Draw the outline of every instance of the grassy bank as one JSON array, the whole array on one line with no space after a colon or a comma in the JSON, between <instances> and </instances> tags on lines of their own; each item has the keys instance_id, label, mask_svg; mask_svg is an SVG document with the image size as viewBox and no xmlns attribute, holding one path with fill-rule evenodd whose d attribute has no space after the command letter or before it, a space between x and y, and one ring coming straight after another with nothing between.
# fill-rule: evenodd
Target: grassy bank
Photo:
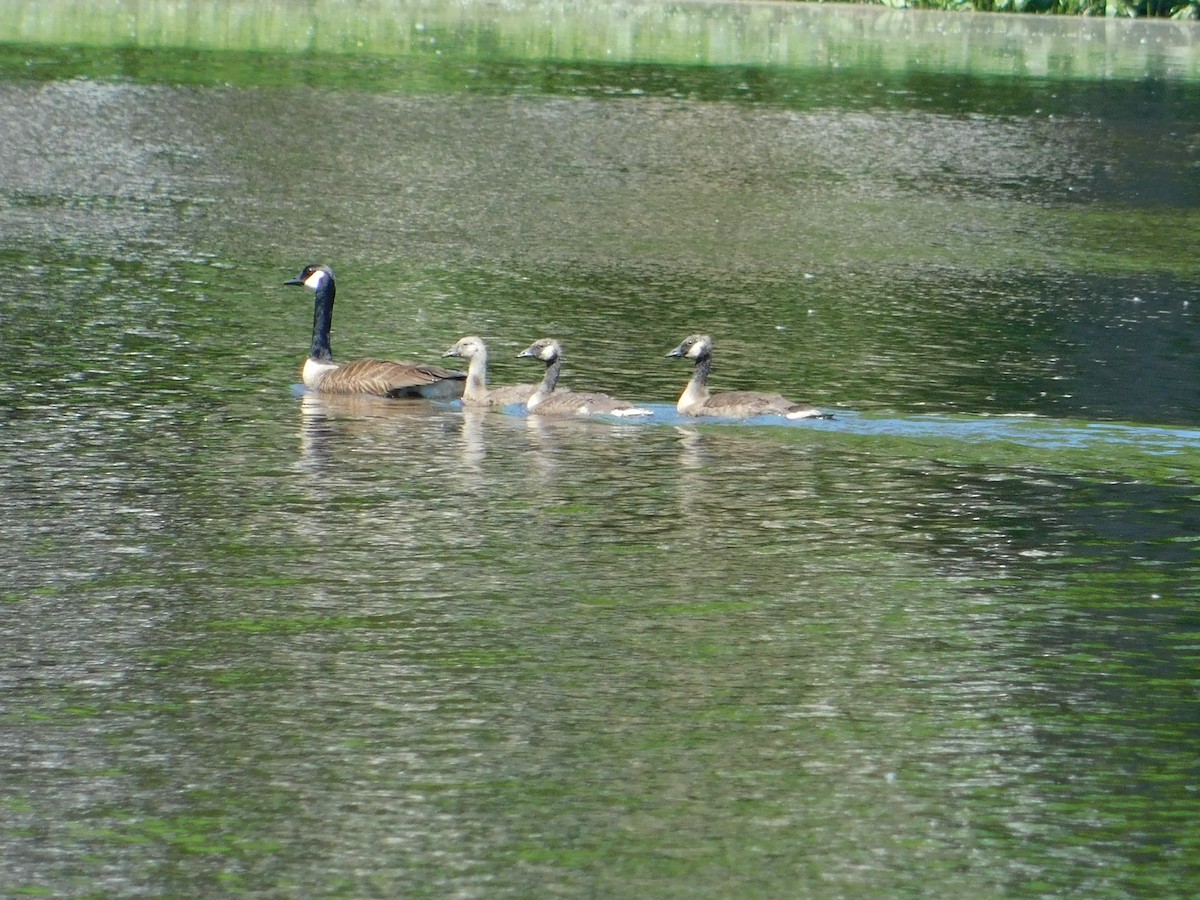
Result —
<instances>
[{"instance_id":1,"label":"grassy bank","mask_svg":"<svg viewBox=\"0 0 1200 900\"><path fill-rule=\"evenodd\" d=\"M438 74L465 60L529 63L623 64L647 62L676 65L741 66L845 72L851 70L959 73L976 76L1073 79L1200 79L1199 31L1194 23L1102 18L1092 16L923 14L881 6L799 2L673 3L596 0L511 0L503 4L472 0L447 5L443 0L316 0L303 4L277 0L226 0L218 5L201 0L8 0L0 20L0 42L14 57L6 72L30 78L57 72L55 60L67 48L119 51L238 53L307 60L342 57L400 61ZM961 5L1048 2L1058 0L883 0L888 3Z\"/></svg>"}]
</instances>

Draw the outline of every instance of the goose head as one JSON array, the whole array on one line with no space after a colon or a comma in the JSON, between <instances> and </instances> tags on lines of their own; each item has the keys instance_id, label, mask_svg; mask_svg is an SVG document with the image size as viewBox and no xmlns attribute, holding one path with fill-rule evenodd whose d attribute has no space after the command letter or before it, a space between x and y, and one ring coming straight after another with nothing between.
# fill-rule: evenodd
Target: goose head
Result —
<instances>
[{"instance_id":1,"label":"goose head","mask_svg":"<svg viewBox=\"0 0 1200 900\"><path fill-rule=\"evenodd\" d=\"M546 338L537 341L518 354L518 358L531 358L540 360L548 364L555 362L562 356L562 345L555 339Z\"/></svg>"},{"instance_id":2,"label":"goose head","mask_svg":"<svg viewBox=\"0 0 1200 900\"><path fill-rule=\"evenodd\" d=\"M685 358L697 361L711 356L713 347L711 337L707 335L696 334L688 337L678 346L668 353L666 357Z\"/></svg>"},{"instance_id":3,"label":"goose head","mask_svg":"<svg viewBox=\"0 0 1200 900\"><path fill-rule=\"evenodd\" d=\"M314 290L318 290L334 281L334 273L327 265L308 264L298 276L283 283L287 285L304 286Z\"/></svg>"},{"instance_id":4,"label":"goose head","mask_svg":"<svg viewBox=\"0 0 1200 900\"><path fill-rule=\"evenodd\" d=\"M452 347L443 353L442 357L460 357L469 359L486 354L486 346L483 340L477 336L467 336L462 338Z\"/></svg>"}]
</instances>

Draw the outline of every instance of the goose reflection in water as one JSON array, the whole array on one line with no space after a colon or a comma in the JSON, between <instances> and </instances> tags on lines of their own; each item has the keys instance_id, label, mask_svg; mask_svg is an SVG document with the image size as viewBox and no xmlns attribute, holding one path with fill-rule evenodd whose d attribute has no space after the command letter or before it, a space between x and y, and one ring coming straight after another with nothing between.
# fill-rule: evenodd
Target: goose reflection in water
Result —
<instances>
[{"instance_id":1,"label":"goose reflection in water","mask_svg":"<svg viewBox=\"0 0 1200 900\"><path fill-rule=\"evenodd\" d=\"M490 429L523 429L523 420L478 409L418 400L400 400L366 396L333 396L308 392L300 397L300 431L301 453L295 468L320 474L323 481L331 483L369 473L395 479L397 484L432 477L456 482L473 489L481 487Z\"/></svg>"},{"instance_id":2,"label":"goose reflection in water","mask_svg":"<svg viewBox=\"0 0 1200 900\"><path fill-rule=\"evenodd\" d=\"M367 395L332 395L307 392L300 397L302 460L310 464L323 465L334 462L338 451L350 449L352 439L357 450L378 446L382 436L389 447L399 447L411 439L412 423L446 416L446 410L422 400L399 400Z\"/></svg>"}]
</instances>

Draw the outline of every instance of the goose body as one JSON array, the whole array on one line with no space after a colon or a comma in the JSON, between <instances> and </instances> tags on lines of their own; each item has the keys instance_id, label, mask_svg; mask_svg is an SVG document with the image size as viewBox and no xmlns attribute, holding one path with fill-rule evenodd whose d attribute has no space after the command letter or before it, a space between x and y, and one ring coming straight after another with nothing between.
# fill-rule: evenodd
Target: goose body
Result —
<instances>
[{"instance_id":1,"label":"goose body","mask_svg":"<svg viewBox=\"0 0 1200 900\"><path fill-rule=\"evenodd\" d=\"M562 366L562 345L555 339L541 339L519 354L517 358L530 358L539 360L547 364L544 379L526 402L527 411L534 414L552 416L574 416L607 415L622 417L648 416L653 414L651 410L637 407L632 404L601 393L555 390Z\"/></svg>"},{"instance_id":2,"label":"goose body","mask_svg":"<svg viewBox=\"0 0 1200 900\"><path fill-rule=\"evenodd\" d=\"M302 369L302 382L311 391L332 394L358 394L397 398L453 399L462 395L467 373L448 370L439 366L387 360L361 359L341 364L334 361L330 347L330 334L336 287L332 270L327 265L307 265L297 278L288 280L284 284L303 286L315 291L311 352Z\"/></svg>"},{"instance_id":3,"label":"goose body","mask_svg":"<svg viewBox=\"0 0 1200 900\"><path fill-rule=\"evenodd\" d=\"M461 339L451 348L444 353L444 357L461 357L469 361L465 388L462 395L463 404L467 406L482 407L495 407L524 404L537 388L535 384L527 384L504 386L489 388L487 384L487 348L483 340L476 336L468 336Z\"/></svg>"},{"instance_id":4,"label":"goose body","mask_svg":"<svg viewBox=\"0 0 1200 900\"><path fill-rule=\"evenodd\" d=\"M771 415L783 416L789 419L816 418L827 419L831 416L814 407L793 402L779 394L751 391L710 392L707 384L712 362L712 338L706 335L691 335L666 355L670 357L692 359L695 364L692 376L677 404L677 410L681 415L744 418Z\"/></svg>"}]
</instances>

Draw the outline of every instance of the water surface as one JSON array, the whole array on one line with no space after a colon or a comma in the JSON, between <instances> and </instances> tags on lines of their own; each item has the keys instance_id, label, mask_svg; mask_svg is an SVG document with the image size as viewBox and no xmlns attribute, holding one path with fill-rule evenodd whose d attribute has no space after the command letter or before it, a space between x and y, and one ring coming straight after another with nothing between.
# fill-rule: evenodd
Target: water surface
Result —
<instances>
[{"instance_id":1,"label":"water surface","mask_svg":"<svg viewBox=\"0 0 1200 900\"><path fill-rule=\"evenodd\" d=\"M195 26L190 41L118 18L90 18L93 34L30 33L24 5L0 48L0 259L5 273L0 475L7 565L0 576L0 878L5 894L471 896L1189 895L1197 890L1197 471L1197 86L1174 37L1143 42L1142 23L1054 24L1041 70L1003 69L1015 16L989 39L954 16L866 19L863 12L740 6L630 7L680 37L597 59L586 41L548 43L543 19L466 8L461 22L349 16L349 32L393 36L358 53L304 32L291 55L263 34L297 35L282 8L276 31ZM299 397L293 389L308 342L311 295L281 284L309 261L329 262L339 273L334 352L432 360L466 332L486 336L497 382L538 377L515 353L543 334L567 343L566 381L652 405L650 423L561 422L440 405ZM717 337L717 387L768 387L835 412L827 423L696 423L673 413L688 366L663 354L698 329ZM766 51L787 34L878 49L829 64ZM1100 41L1119 66L1063 71L1081 40ZM742 34L714 56L680 61L696 34ZM597 20L582 8L569 33L591 34ZM913 28L936 54L913 63Z\"/></svg>"}]
</instances>

